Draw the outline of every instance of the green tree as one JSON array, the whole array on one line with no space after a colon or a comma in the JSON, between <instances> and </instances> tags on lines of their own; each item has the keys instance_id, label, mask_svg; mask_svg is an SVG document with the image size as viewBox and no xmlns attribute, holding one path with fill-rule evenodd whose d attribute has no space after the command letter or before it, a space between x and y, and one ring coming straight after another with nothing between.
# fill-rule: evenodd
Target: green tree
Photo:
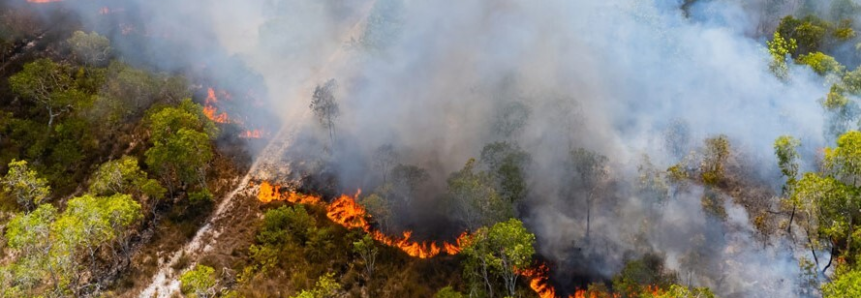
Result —
<instances>
[{"instance_id":1,"label":"green tree","mask_svg":"<svg viewBox=\"0 0 861 298\"><path fill-rule=\"evenodd\" d=\"M121 193L130 193L151 195L157 198L163 196L163 191L155 191L144 188L149 184L157 184L158 182L152 179L148 179L147 173L140 169L137 159L130 156L124 156L119 159L106 162L100 166L91 179L89 188L89 192L95 195L111 195Z\"/></svg>"},{"instance_id":2,"label":"green tree","mask_svg":"<svg viewBox=\"0 0 861 298\"><path fill-rule=\"evenodd\" d=\"M808 54L800 55L798 59L798 63L803 65L807 65L811 67L816 73L820 75L824 75L829 73L833 73L839 75L843 72L844 67L832 57L821 52L814 52Z\"/></svg>"},{"instance_id":3,"label":"green tree","mask_svg":"<svg viewBox=\"0 0 861 298\"><path fill-rule=\"evenodd\" d=\"M263 244L274 245L282 245L291 242L306 243L314 232L316 225L316 221L301 204L290 207L284 206L266 211L264 218L263 226L257 236L257 240Z\"/></svg>"},{"instance_id":4,"label":"green tree","mask_svg":"<svg viewBox=\"0 0 861 298\"><path fill-rule=\"evenodd\" d=\"M384 232L389 226L393 216L390 204L379 194L376 192L370 195L360 198L359 202L371 216L380 227Z\"/></svg>"},{"instance_id":5,"label":"green tree","mask_svg":"<svg viewBox=\"0 0 861 298\"><path fill-rule=\"evenodd\" d=\"M530 160L530 155L517 146L506 142L497 142L486 145L482 150L481 155L481 160L482 164L486 165L495 182L497 190L501 197L510 203L514 204L526 196L528 189L526 178L526 167Z\"/></svg>"},{"instance_id":6,"label":"green tree","mask_svg":"<svg viewBox=\"0 0 861 298\"><path fill-rule=\"evenodd\" d=\"M649 254L640 259L628 261L619 274L613 277L612 282L613 288L625 298L640 297L641 294L650 292L653 288L667 289L677 281L677 275L672 271L664 267L664 260L658 256Z\"/></svg>"},{"instance_id":7,"label":"green tree","mask_svg":"<svg viewBox=\"0 0 861 298\"><path fill-rule=\"evenodd\" d=\"M489 296L493 298L493 285L491 281L491 274L501 279L509 296L514 297L517 291L518 268L526 268L531 264L534 253L535 236L527 230L519 220L511 219L507 221L498 223L489 228L482 228L476 231L470 238L467 245L463 249L462 254L466 256L465 271L470 275L478 275L484 280Z\"/></svg>"},{"instance_id":8,"label":"green tree","mask_svg":"<svg viewBox=\"0 0 861 298\"><path fill-rule=\"evenodd\" d=\"M767 44L769 52L772 57L769 67L774 75L783 80L788 79L788 72L789 70L787 60L790 55L795 51L797 47L795 39L786 39L781 35L779 31L775 31L773 35L772 41L767 41Z\"/></svg>"},{"instance_id":9,"label":"green tree","mask_svg":"<svg viewBox=\"0 0 861 298\"><path fill-rule=\"evenodd\" d=\"M57 209L50 205L44 204L29 214L20 214L12 218L7 225L5 231L5 236L8 247L15 250L20 257L11 265L12 277L23 292L27 293L32 289L40 284L43 279L50 271L49 255L52 249L52 231L51 226L57 215Z\"/></svg>"},{"instance_id":10,"label":"green tree","mask_svg":"<svg viewBox=\"0 0 861 298\"><path fill-rule=\"evenodd\" d=\"M340 290L342 286L334 279L334 273L327 273L319 278L314 288L310 290L303 290L296 296L293 298L331 298L335 297Z\"/></svg>"},{"instance_id":11,"label":"green tree","mask_svg":"<svg viewBox=\"0 0 861 298\"><path fill-rule=\"evenodd\" d=\"M778 165L782 174L787 179L783 187L783 194L785 195L792 194L798 178L799 164L799 155L796 149L801 145L800 141L790 136L781 136L776 139L773 147L778 160ZM791 228L798 206L789 198L788 202L792 207L789 223L787 229L790 234L791 232Z\"/></svg>"},{"instance_id":12,"label":"green tree","mask_svg":"<svg viewBox=\"0 0 861 298\"><path fill-rule=\"evenodd\" d=\"M9 170L5 176L0 179L4 191L15 197L17 202L21 206L27 211L31 211L50 195L50 188L46 179L38 177L38 173L34 170L29 169L27 162L22 160L13 160L9 165Z\"/></svg>"},{"instance_id":13,"label":"green tree","mask_svg":"<svg viewBox=\"0 0 861 298\"><path fill-rule=\"evenodd\" d=\"M95 66L101 65L109 59L111 49L110 42L106 37L102 36L95 32L91 32L90 34L80 31L75 31L67 41L71 48L73 53L84 63Z\"/></svg>"},{"instance_id":14,"label":"green tree","mask_svg":"<svg viewBox=\"0 0 861 298\"><path fill-rule=\"evenodd\" d=\"M840 273L829 283L824 284L822 287L822 294L824 298L838 298L861 297L861 270L854 270L846 272Z\"/></svg>"},{"instance_id":15,"label":"green tree","mask_svg":"<svg viewBox=\"0 0 861 298\"><path fill-rule=\"evenodd\" d=\"M205 189L205 174L209 163L214 155L210 140L216 136L218 131L213 122L203 115L202 107L186 99L177 107L167 107L151 114L147 121L151 136L150 140L154 145L145 153L146 159L146 164L160 175L171 193L175 190L174 186L176 182L187 183L197 182Z\"/></svg>"},{"instance_id":16,"label":"green tree","mask_svg":"<svg viewBox=\"0 0 861 298\"><path fill-rule=\"evenodd\" d=\"M75 89L74 80L69 74L69 70L63 65L54 62L48 59L40 59L25 65L23 70L9 78L9 83L12 90L17 94L27 100L31 101L45 109L48 115L48 128L52 128L56 118L67 112L71 111L73 107L80 104L79 99L85 97L80 91Z\"/></svg>"},{"instance_id":17,"label":"green tree","mask_svg":"<svg viewBox=\"0 0 861 298\"><path fill-rule=\"evenodd\" d=\"M379 251L373 239L369 234L365 234L362 238L352 243L353 247L353 251L358 254L361 258L364 264L366 271L368 277L370 278L373 274L375 268L376 260Z\"/></svg>"},{"instance_id":18,"label":"green tree","mask_svg":"<svg viewBox=\"0 0 861 298\"><path fill-rule=\"evenodd\" d=\"M180 277L181 289L183 294L193 298L200 298L215 297L217 282L215 274L215 270L211 267L203 265L197 265L194 269L185 271Z\"/></svg>"},{"instance_id":19,"label":"green tree","mask_svg":"<svg viewBox=\"0 0 861 298\"><path fill-rule=\"evenodd\" d=\"M450 286L446 286L439 290L434 296L434 298L464 298L465 296L461 293L455 290Z\"/></svg>"},{"instance_id":20,"label":"green tree","mask_svg":"<svg viewBox=\"0 0 861 298\"><path fill-rule=\"evenodd\" d=\"M470 159L466 164L463 169L450 175L447 180L448 188L448 197L451 201L451 207L455 216L463 222L469 230L474 230L482 226L488 225L511 218L513 211L512 205L504 201L495 190L492 177L489 173L475 170L475 159Z\"/></svg>"}]
</instances>

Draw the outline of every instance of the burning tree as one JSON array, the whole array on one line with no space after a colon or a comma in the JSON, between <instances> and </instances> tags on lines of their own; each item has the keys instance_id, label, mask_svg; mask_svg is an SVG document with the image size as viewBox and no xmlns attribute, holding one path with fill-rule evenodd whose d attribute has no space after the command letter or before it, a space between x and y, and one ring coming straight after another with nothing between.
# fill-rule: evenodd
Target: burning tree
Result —
<instances>
[{"instance_id":1,"label":"burning tree","mask_svg":"<svg viewBox=\"0 0 861 298\"><path fill-rule=\"evenodd\" d=\"M335 139L335 123L340 114L340 109L333 92L337 89L337 82L333 79L331 79L322 86L318 85L315 89L310 106L311 109L324 129L328 130L330 141L330 145L334 149Z\"/></svg>"}]
</instances>

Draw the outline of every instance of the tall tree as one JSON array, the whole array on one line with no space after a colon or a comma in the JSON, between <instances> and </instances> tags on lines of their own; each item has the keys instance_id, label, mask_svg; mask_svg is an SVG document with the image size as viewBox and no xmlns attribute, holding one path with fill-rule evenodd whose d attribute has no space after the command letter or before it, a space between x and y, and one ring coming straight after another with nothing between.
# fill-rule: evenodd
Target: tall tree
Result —
<instances>
[{"instance_id":1,"label":"tall tree","mask_svg":"<svg viewBox=\"0 0 861 298\"><path fill-rule=\"evenodd\" d=\"M570 163L569 171L571 172L572 184L578 189L584 191L586 196L586 230L585 237L588 241L590 237L591 223L591 213L595 196L598 191L602 188L609 178L609 174L608 159L604 156L582 148L571 151L569 155Z\"/></svg>"},{"instance_id":2,"label":"tall tree","mask_svg":"<svg viewBox=\"0 0 861 298\"><path fill-rule=\"evenodd\" d=\"M797 149L801 144L798 140L790 136L782 136L775 140L774 146L775 154L778 159L778 165L782 174L786 179L782 192L784 196L793 193L796 182L798 178L799 164L798 160L799 156ZM791 233L791 229L795 215L798 206L790 199L789 202L792 207L790 218L787 228L788 233Z\"/></svg>"},{"instance_id":3,"label":"tall tree","mask_svg":"<svg viewBox=\"0 0 861 298\"><path fill-rule=\"evenodd\" d=\"M493 178L498 192L503 199L513 204L526 197L528 189L526 178L526 168L530 160L529 154L522 150L515 144L504 142L489 143L481 150L481 162L487 167L489 172Z\"/></svg>"},{"instance_id":4,"label":"tall tree","mask_svg":"<svg viewBox=\"0 0 861 298\"><path fill-rule=\"evenodd\" d=\"M335 124L337 119L340 115L340 108L334 94L337 88L337 82L333 79L329 79L324 85L316 87L312 97L310 108L314 113L322 127L328 131L330 141L330 145L333 149L335 145Z\"/></svg>"},{"instance_id":5,"label":"tall tree","mask_svg":"<svg viewBox=\"0 0 861 298\"><path fill-rule=\"evenodd\" d=\"M511 217L513 213L512 205L501 198L495 190L490 174L475 169L476 163L475 159L470 159L466 164L463 169L450 175L447 180L448 188L448 197L451 201L451 206L455 215L471 230L505 220Z\"/></svg>"}]
</instances>

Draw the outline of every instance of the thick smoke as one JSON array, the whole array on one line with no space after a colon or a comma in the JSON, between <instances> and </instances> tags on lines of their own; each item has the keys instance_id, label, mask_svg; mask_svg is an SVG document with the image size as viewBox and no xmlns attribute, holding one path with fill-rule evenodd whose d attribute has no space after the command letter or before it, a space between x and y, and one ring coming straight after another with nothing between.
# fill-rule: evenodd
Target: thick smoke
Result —
<instances>
[{"instance_id":1,"label":"thick smoke","mask_svg":"<svg viewBox=\"0 0 861 298\"><path fill-rule=\"evenodd\" d=\"M292 162L335 174L343 191L379 184L372 162L376 148L391 143L401 163L426 168L432 181L417 200L433 205L445 193L445 178L479 155L484 144L499 141L515 143L531 155L528 171L530 190L519 215L539 237L539 253L554 266L555 282L571 288L589 280L604 280L619 271L627 260L652 251L663 255L685 284L709 286L725 297L794 297L799 273L796 258L804 254L782 239L758 240L749 214L725 194L720 194L728 216L724 223L705 215L700 200L704 190L695 185L674 191L672 198L658 207L648 205L638 184L638 168L646 154L657 169L665 169L700 147L704 138L724 133L749 175L775 192L781 183L772 148L773 139L788 133L803 140L808 161L815 159L815 149L828 145L823 133L824 115L817 101L826 93L826 83L806 68L792 66L790 82L779 81L769 71L764 41L781 16L804 9L825 10L827 6L806 8L798 1L697 1L682 8L682 1L596 0L520 0L447 2L412 0L350 1L342 0L200 1L134 0L125 2L69 0L64 4L79 11L87 24L114 37L122 57L164 70L206 74L214 86L240 92L251 90L266 102L263 109L275 114L293 134ZM609 180L593 208L592 238L584 240L586 191L563 182L569 153L573 148L584 148L609 157ZM334 77L339 82L336 94L341 107L333 158L324 158L328 143L308 112L313 86ZM106 26L105 17L95 13L102 4L127 10L106 18L126 18L146 40L124 44L124 30ZM683 128L685 142L667 146L668 131ZM254 108L237 104L236 112L259 120ZM440 217L413 210L409 214L422 218ZM351 61L333 70L332 60ZM309 161L324 157L322 165Z\"/></svg>"}]
</instances>

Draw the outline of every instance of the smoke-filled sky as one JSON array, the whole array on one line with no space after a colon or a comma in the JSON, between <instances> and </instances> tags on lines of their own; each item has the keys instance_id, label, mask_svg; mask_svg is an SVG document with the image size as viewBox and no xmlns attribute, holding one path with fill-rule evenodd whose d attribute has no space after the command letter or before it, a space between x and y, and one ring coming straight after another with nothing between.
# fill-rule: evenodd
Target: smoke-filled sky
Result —
<instances>
[{"instance_id":1,"label":"smoke-filled sky","mask_svg":"<svg viewBox=\"0 0 861 298\"><path fill-rule=\"evenodd\" d=\"M408 0L268 0L182 1L152 0L106 1L68 0L63 4L79 10L87 25L118 37L122 31L103 29L105 16L94 13L105 3L127 11L112 18L134 15L140 31L152 37L151 43L115 46L121 55L152 63L164 70L208 71L219 88L238 90L262 87L268 111L279 116L286 127L306 127L309 134L316 133L308 111L313 86L334 77L340 83L336 93L342 112L336 126L341 156L333 162L345 189L367 186L372 152L382 144L392 144L403 162L428 169L434 188L425 200L433 200L443 193L447 175L460 169L469 158L477 157L485 144L496 141L514 142L530 154L528 207L519 215L539 237L539 252L556 266L580 266L585 274L607 277L619 271L625 258L650 250L664 254L670 267L678 270L684 282L708 286L727 297L792 297L798 272L791 246L778 239L765 248L756 239L745 209L727 200L728 222L721 225L709 221L700 209L701 188L691 187L661 209L655 221L644 223L657 232L635 241L642 229L647 210L635 189L638 166L646 154L659 170L680 161L664 144L668 129L681 123L691 133L685 151L697 150L704 138L724 133L756 177L775 190L781 184L772 147L774 139L787 133L802 139L809 161L816 149L828 145L823 133L825 118L818 101L827 91L825 80L804 67L791 66L791 80L782 83L769 72L765 40L781 16L803 9L823 9L788 0L766 13L768 1L715 0L698 2L682 11L682 0L486 0L450 1ZM597 212L594 227L600 247L583 248L582 193L563 195L566 184L560 179L569 150L581 147L608 156L614 184L605 195L618 203ZM702 272L690 273L684 266L692 251L700 252ZM296 148L318 151L323 141Z\"/></svg>"}]
</instances>

